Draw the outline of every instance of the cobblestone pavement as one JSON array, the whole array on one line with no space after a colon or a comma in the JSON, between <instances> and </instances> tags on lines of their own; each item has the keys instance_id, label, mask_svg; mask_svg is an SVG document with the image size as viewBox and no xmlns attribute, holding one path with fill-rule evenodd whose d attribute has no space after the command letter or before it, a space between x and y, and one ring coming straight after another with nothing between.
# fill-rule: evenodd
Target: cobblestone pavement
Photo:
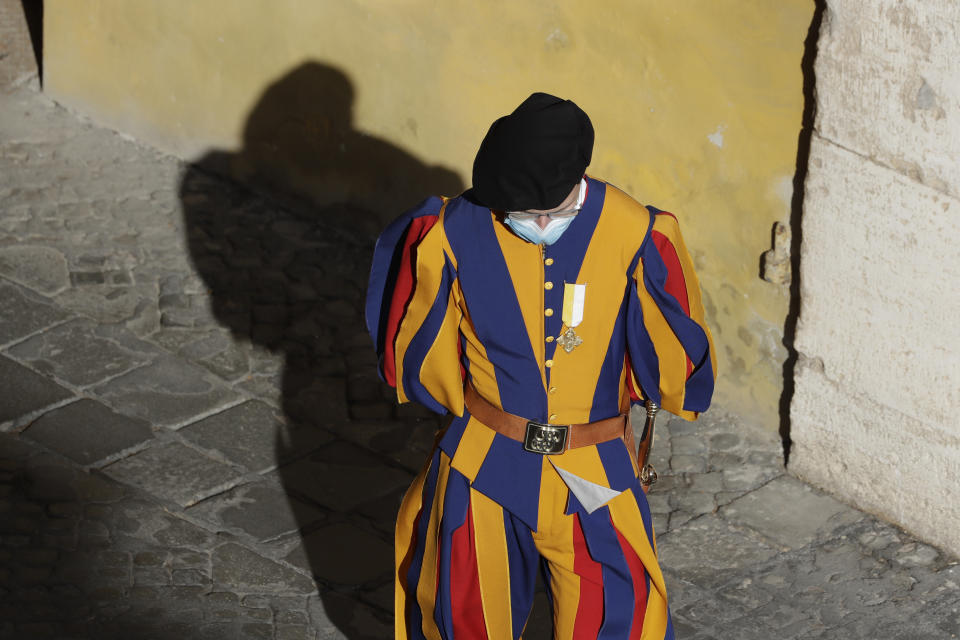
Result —
<instances>
[{"instance_id":1,"label":"cobblestone pavement","mask_svg":"<svg viewBox=\"0 0 960 640\"><path fill-rule=\"evenodd\" d=\"M306 217L70 115L27 87L0 95L0 638L209 638L218 639L385 638L391 636L392 522L400 497L432 445L437 420L415 408L396 408L376 375L360 309L372 239L364 213L341 208ZM960 569L953 559L895 528L824 495L784 473L780 444L773 434L751 431L717 409L693 424L671 419L659 430L653 456L663 478L649 495L679 639L954 638L960 633ZM549 636L542 593L526 638Z\"/></svg>"}]
</instances>

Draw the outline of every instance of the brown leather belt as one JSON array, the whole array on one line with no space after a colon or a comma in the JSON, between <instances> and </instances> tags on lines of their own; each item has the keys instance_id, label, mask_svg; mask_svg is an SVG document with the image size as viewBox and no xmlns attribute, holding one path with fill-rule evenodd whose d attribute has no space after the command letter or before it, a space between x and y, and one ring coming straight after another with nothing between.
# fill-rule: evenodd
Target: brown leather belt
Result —
<instances>
[{"instance_id":1,"label":"brown leather belt","mask_svg":"<svg viewBox=\"0 0 960 640\"><path fill-rule=\"evenodd\" d=\"M633 451L633 439L627 415L622 414L614 417L589 423L562 425L546 424L528 420L522 417L508 413L496 407L479 395L472 385L467 384L465 390L465 403L472 416L485 425L510 438L522 443L527 451L549 455L560 454L569 449L587 446L619 438L624 438L629 448Z\"/></svg>"}]
</instances>

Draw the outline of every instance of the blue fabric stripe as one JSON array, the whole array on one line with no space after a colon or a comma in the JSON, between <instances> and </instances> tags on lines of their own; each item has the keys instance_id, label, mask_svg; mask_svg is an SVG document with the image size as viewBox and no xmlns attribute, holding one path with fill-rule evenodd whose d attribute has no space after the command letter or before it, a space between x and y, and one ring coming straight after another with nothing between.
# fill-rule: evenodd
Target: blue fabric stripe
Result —
<instances>
[{"instance_id":1,"label":"blue fabric stripe","mask_svg":"<svg viewBox=\"0 0 960 640\"><path fill-rule=\"evenodd\" d=\"M634 593L632 577L615 529L611 521L608 507L603 507L590 514L580 513L579 516L586 543L591 557L601 565L604 595L604 619L597 640L621 640L629 637L634 613Z\"/></svg>"},{"instance_id":2,"label":"blue fabric stripe","mask_svg":"<svg viewBox=\"0 0 960 640\"><path fill-rule=\"evenodd\" d=\"M632 487L636 484L637 480L632 462L631 455L624 441L620 438L597 444L597 450L611 489L622 491Z\"/></svg>"},{"instance_id":3,"label":"blue fabric stripe","mask_svg":"<svg viewBox=\"0 0 960 640\"><path fill-rule=\"evenodd\" d=\"M443 515L441 521L438 542L438 579L437 598L434 611L434 619L444 638L454 639L452 601L452 535L466 523L470 488L467 478L455 469L451 468L449 474L444 497Z\"/></svg>"},{"instance_id":4,"label":"blue fabric stripe","mask_svg":"<svg viewBox=\"0 0 960 640\"><path fill-rule=\"evenodd\" d=\"M655 401L658 405L662 402L659 386L659 360L652 340L644 323L644 318L635 282L631 280L630 287L631 291L628 295L627 316L628 332L627 343L633 369L641 388L643 397Z\"/></svg>"},{"instance_id":5,"label":"blue fabric stripe","mask_svg":"<svg viewBox=\"0 0 960 640\"><path fill-rule=\"evenodd\" d=\"M458 263L458 273L467 308L477 334L485 349L489 360L493 365L502 407L505 411L531 419L546 420L547 401L541 382L540 369L527 333L519 302L500 246L495 234L490 211L460 197L448 203L445 216L445 231Z\"/></svg>"},{"instance_id":6,"label":"blue fabric stripe","mask_svg":"<svg viewBox=\"0 0 960 640\"><path fill-rule=\"evenodd\" d=\"M536 530L542 469L542 455L528 452L523 449L522 444L498 433L494 437L493 442L471 486L497 502L525 523L532 530Z\"/></svg>"},{"instance_id":7,"label":"blue fabric stripe","mask_svg":"<svg viewBox=\"0 0 960 640\"><path fill-rule=\"evenodd\" d=\"M668 607L667 614L667 626L666 631L664 636L664 640L675 640L674 631L672 621L672 617Z\"/></svg>"},{"instance_id":8,"label":"blue fabric stripe","mask_svg":"<svg viewBox=\"0 0 960 640\"><path fill-rule=\"evenodd\" d=\"M624 356L626 352L626 322L629 296L633 295L632 278L628 282L626 289L614 326L603 362L598 376L589 419L591 422L608 418L617 415L620 411L620 397L621 385L620 378L624 365Z\"/></svg>"},{"instance_id":9,"label":"blue fabric stripe","mask_svg":"<svg viewBox=\"0 0 960 640\"><path fill-rule=\"evenodd\" d=\"M509 569L511 611L513 638L519 640L532 608L537 566L540 556L533 540L531 530L521 521L505 510L504 521Z\"/></svg>"},{"instance_id":10,"label":"blue fabric stripe","mask_svg":"<svg viewBox=\"0 0 960 640\"><path fill-rule=\"evenodd\" d=\"M413 219L427 215L437 215L442 208L443 200L436 195L425 200L393 221L379 236L375 246L366 295L365 316L366 327L374 342L378 355L382 357L385 345L386 322L391 302L384 296L392 295L399 269L404 239Z\"/></svg>"},{"instance_id":11,"label":"blue fabric stripe","mask_svg":"<svg viewBox=\"0 0 960 640\"><path fill-rule=\"evenodd\" d=\"M705 411L708 407L713 388L712 364L710 360L709 343L704 329L686 314L679 302L664 289L668 271L653 243L648 243L643 251L644 269L644 286L655 302L693 364L693 371L687 381L683 408L692 411Z\"/></svg>"},{"instance_id":12,"label":"blue fabric stripe","mask_svg":"<svg viewBox=\"0 0 960 640\"><path fill-rule=\"evenodd\" d=\"M643 313L639 298L638 284L633 277L639 264L641 258L649 247L653 247L651 232L655 219L655 209L648 207L650 218L645 236L627 271L629 279L627 289L627 344L633 369L641 389L639 390L644 399L654 400L658 405L662 402L659 386L659 361L651 338L645 326Z\"/></svg>"},{"instance_id":13,"label":"blue fabric stripe","mask_svg":"<svg viewBox=\"0 0 960 640\"><path fill-rule=\"evenodd\" d=\"M447 427L442 436L438 447L445 452L451 459L453 459L471 416L468 410L465 408L463 416L455 417Z\"/></svg>"},{"instance_id":14,"label":"blue fabric stripe","mask_svg":"<svg viewBox=\"0 0 960 640\"><path fill-rule=\"evenodd\" d=\"M441 453L439 449L435 449L422 493L422 505L417 524L417 529L414 542L415 546L414 554L407 575L407 594L406 603L407 629L411 640L426 640L422 629L423 621L423 614L418 601L416 593L423 565L426 538L438 478Z\"/></svg>"},{"instance_id":15,"label":"blue fabric stripe","mask_svg":"<svg viewBox=\"0 0 960 640\"><path fill-rule=\"evenodd\" d=\"M427 354L434 343L441 327L447 310L451 286L457 275L448 256L444 256L445 264L440 286L432 307L411 341L404 356L403 365L403 388L408 398L418 402L435 412L441 414L447 413L447 409L436 400L420 382L420 371Z\"/></svg>"},{"instance_id":16,"label":"blue fabric stripe","mask_svg":"<svg viewBox=\"0 0 960 640\"><path fill-rule=\"evenodd\" d=\"M654 543L654 533L652 517L646 495L638 478L632 488L632 492L637 503L642 519L644 527L648 540L653 547Z\"/></svg>"}]
</instances>

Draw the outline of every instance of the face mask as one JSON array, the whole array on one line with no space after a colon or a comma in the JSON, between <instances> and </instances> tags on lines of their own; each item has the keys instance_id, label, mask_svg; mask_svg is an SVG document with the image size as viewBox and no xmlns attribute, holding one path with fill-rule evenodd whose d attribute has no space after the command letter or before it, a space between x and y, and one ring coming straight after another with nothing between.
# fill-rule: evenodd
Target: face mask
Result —
<instances>
[{"instance_id":1,"label":"face mask","mask_svg":"<svg viewBox=\"0 0 960 640\"><path fill-rule=\"evenodd\" d=\"M520 237L534 244L540 244L551 245L556 242L574 219L575 215L570 217L550 221L545 228L541 229L535 220L518 221L510 218L505 218L505 223Z\"/></svg>"}]
</instances>

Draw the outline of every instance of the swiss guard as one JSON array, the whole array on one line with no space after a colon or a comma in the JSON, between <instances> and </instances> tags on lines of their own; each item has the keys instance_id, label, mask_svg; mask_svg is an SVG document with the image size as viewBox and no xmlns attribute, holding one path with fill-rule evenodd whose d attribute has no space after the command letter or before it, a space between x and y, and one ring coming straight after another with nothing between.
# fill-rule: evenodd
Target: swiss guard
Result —
<instances>
[{"instance_id":1,"label":"swiss guard","mask_svg":"<svg viewBox=\"0 0 960 640\"><path fill-rule=\"evenodd\" d=\"M674 215L640 203L610 184L586 174L595 136L590 119L574 102L537 92L491 126L475 157L471 189L454 198L431 197L392 223L378 239L369 283L366 320L380 357L382 377L396 389L399 402L414 401L451 418L428 461L404 497L396 525L395 630L397 639L519 639L531 610L537 570L543 571L552 609L555 639L662 639L674 637L645 488L656 476L644 459L658 407L691 421L709 406L714 386L715 358L694 269ZM638 453L629 419L630 403L645 403L648 417Z\"/></svg>"}]
</instances>

